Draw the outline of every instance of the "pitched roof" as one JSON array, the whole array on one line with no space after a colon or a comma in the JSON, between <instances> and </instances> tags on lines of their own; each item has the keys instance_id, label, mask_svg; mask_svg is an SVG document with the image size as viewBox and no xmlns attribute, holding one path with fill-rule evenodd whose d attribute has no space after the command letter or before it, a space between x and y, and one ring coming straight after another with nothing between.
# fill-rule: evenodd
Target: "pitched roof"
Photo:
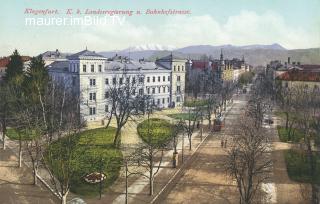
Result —
<instances>
[{"instance_id":1,"label":"pitched roof","mask_svg":"<svg viewBox=\"0 0 320 204\"><path fill-rule=\"evenodd\" d=\"M47 67L49 70L50 71L66 72L68 72L69 62L70 61L65 60L63 61L56 61L47 66Z\"/></svg>"},{"instance_id":2,"label":"pitched roof","mask_svg":"<svg viewBox=\"0 0 320 204\"><path fill-rule=\"evenodd\" d=\"M291 81L298 81L315 82L320 82L320 72L315 72L303 70L290 70L282 74L280 74L277 78L278 80Z\"/></svg>"},{"instance_id":3,"label":"pitched roof","mask_svg":"<svg viewBox=\"0 0 320 204\"><path fill-rule=\"evenodd\" d=\"M172 53L168 55L160 58L156 60L159 61L166 61L179 60L183 60L185 59L175 54Z\"/></svg>"},{"instance_id":4,"label":"pitched roof","mask_svg":"<svg viewBox=\"0 0 320 204\"><path fill-rule=\"evenodd\" d=\"M88 57L103 58L105 59L105 57L94 52L95 51L90 51L86 49L87 50L84 50L74 54L67 57L69 59L78 59L84 57Z\"/></svg>"}]
</instances>

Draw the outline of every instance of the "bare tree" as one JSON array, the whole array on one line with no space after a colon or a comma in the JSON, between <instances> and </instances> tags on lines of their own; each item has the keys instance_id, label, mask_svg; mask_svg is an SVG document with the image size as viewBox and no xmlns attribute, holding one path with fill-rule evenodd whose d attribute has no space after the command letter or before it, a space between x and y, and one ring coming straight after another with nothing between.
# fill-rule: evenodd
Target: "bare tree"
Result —
<instances>
[{"instance_id":1,"label":"bare tree","mask_svg":"<svg viewBox=\"0 0 320 204\"><path fill-rule=\"evenodd\" d=\"M115 135L114 140L114 145L119 146L121 142L121 131L123 127L128 121L128 120L134 116L142 114L143 110L143 102L144 96L142 83L144 82L144 75L135 75L131 76L125 72L117 78L113 78L113 85L111 86L106 94L106 98L109 98L110 103L112 108L109 114L108 122L107 127L114 116L117 126Z\"/></svg>"},{"instance_id":2,"label":"bare tree","mask_svg":"<svg viewBox=\"0 0 320 204\"><path fill-rule=\"evenodd\" d=\"M192 148L192 136L194 132L196 124L196 122L199 118L201 114L201 108L199 107L189 107L188 110L188 118L187 118L185 127L184 127L187 134L188 139L189 143L189 150L193 149Z\"/></svg>"},{"instance_id":3,"label":"bare tree","mask_svg":"<svg viewBox=\"0 0 320 204\"><path fill-rule=\"evenodd\" d=\"M153 138L154 134L150 122L150 115L152 112L152 105L147 101L147 114L148 114L147 121L148 125L147 126L147 141L144 143L139 145L136 149L128 158L129 165L138 166L145 170L144 172L138 171L134 172L130 172L130 174L138 174L143 176L149 179L149 195L153 195L154 191L154 179L160 169L162 162L165 150L167 146L169 141L164 141L158 142ZM143 173L146 171L148 173Z\"/></svg>"},{"instance_id":4,"label":"bare tree","mask_svg":"<svg viewBox=\"0 0 320 204\"><path fill-rule=\"evenodd\" d=\"M248 204L252 203L259 188L261 183L265 181L269 177L268 174L271 170L270 169L272 161L266 157L265 153L267 152L269 147L266 136L261 128L257 127L254 121L254 119L246 117L239 120L239 124L237 126L237 133L232 136L233 141L232 142L231 147L228 152L226 163L226 169L229 175L236 181L240 197L239 204Z\"/></svg>"},{"instance_id":5,"label":"bare tree","mask_svg":"<svg viewBox=\"0 0 320 204\"><path fill-rule=\"evenodd\" d=\"M311 184L311 200L313 204L319 203L320 199L319 198L319 185L315 182L317 177L317 164L316 157L314 153L313 142L314 144L314 133L316 133L318 129L317 125L319 122L317 121L319 116L320 110L320 105L319 90L315 89L311 90L306 87L299 86L295 90L296 92L294 96L295 100L295 109L297 116L297 123L300 130L302 130L304 137L303 139L307 158L307 162L309 166L309 173L312 181Z\"/></svg>"},{"instance_id":6,"label":"bare tree","mask_svg":"<svg viewBox=\"0 0 320 204\"><path fill-rule=\"evenodd\" d=\"M54 137L58 139L57 141L52 140L52 138L47 138L49 146L47 148L46 152L42 156L45 167L49 173L51 182L59 196L62 204L65 204L70 188L70 181L76 170L77 166L73 162L76 157L80 156L83 152L77 152L75 146L77 145L77 141L80 132L84 125L81 119L79 107L80 107L80 99L78 95L76 95L70 90L63 85L60 86L51 84L52 89L49 93L47 98L47 107L53 107L58 108L54 112L48 110L46 116L50 122L49 128L55 128L47 131L54 133ZM53 95L54 99L48 97Z\"/></svg>"}]
</instances>

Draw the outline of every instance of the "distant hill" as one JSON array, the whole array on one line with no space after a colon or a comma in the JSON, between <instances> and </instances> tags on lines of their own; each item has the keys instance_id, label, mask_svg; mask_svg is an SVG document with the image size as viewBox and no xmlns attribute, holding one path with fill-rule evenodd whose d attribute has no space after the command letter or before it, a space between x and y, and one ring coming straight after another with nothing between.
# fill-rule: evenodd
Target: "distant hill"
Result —
<instances>
[{"instance_id":1,"label":"distant hill","mask_svg":"<svg viewBox=\"0 0 320 204\"><path fill-rule=\"evenodd\" d=\"M320 64L320 48L300 49L288 50L280 45L276 43L269 45L250 45L242 46L224 45L220 46L204 45L196 45L170 50L165 50L166 46L156 46L160 49L154 50L148 50L148 46L138 46L138 51L130 51L136 49L126 49L121 51L101 52L99 53L107 57L111 57L116 54L128 56L133 59L137 59L144 58L152 61L157 58L162 57L171 53L171 52L179 56L186 58L197 59L205 54L214 58L219 58L221 50L221 48L223 52L224 58L242 58L244 55L245 61L254 66L265 65L272 60L277 60L286 61L288 57L291 57L291 61L298 61L304 64Z\"/></svg>"}]
</instances>

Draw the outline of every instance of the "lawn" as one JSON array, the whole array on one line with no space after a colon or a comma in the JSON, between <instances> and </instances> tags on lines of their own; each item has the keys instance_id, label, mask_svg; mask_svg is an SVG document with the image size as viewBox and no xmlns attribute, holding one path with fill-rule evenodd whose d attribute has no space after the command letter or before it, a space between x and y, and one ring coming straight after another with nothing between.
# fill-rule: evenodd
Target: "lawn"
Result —
<instances>
[{"instance_id":1,"label":"lawn","mask_svg":"<svg viewBox=\"0 0 320 204\"><path fill-rule=\"evenodd\" d=\"M189 116L190 118L193 122L196 118L196 115L193 113L188 114L190 113L178 113L176 114L169 114L168 116L175 119L180 120L189 120Z\"/></svg>"},{"instance_id":2,"label":"lawn","mask_svg":"<svg viewBox=\"0 0 320 204\"><path fill-rule=\"evenodd\" d=\"M310 174L310 168L307 162L307 158L304 152L302 152L295 150L287 150L285 153L285 160L287 168L287 171L290 178L291 179L295 181L309 183L316 182L314 183L320 184L320 154L318 153L314 153L314 154L316 158L316 173L317 171L315 178L313 178Z\"/></svg>"},{"instance_id":3,"label":"lawn","mask_svg":"<svg viewBox=\"0 0 320 204\"><path fill-rule=\"evenodd\" d=\"M173 125L171 124L166 120L156 118L152 118L149 122L149 128L150 126L149 132L150 134L148 134L148 120L144 120L143 122L139 124L137 128L139 136L141 137L144 142L148 143L151 138L151 143L155 145L161 145L165 143L171 139L174 133L173 129L174 129ZM149 139L149 135L152 137Z\"/></svg>"},{"instance_id":4,"label":"lawn","mask_svg":"<svg viewBox=\"0 0 320 204\"><path fill-rule=\"evenodd\" d=\"M198 107L207 105L208 101L207 103L207 100L203 99L199 99L197 100L189 100L184 102L184 106L189 107Z\"/></svg>"},{"instance_id":5,"label":"lawn","mask_svg":"<svg viewBox=\"0 0 320 204\"><path fill-rule=\"evenodd\" d=\"M294 128L292 129L293 133L293 135L291 132L291 137L289 140L288 134L288 130L285 129L287 128L280 126L277 127L279 137L281 142L292 142L296 143L301 141L301 138L302 140L304 136L303 133L299 130Z\"/></svg>"},{"instance_id":6,"label":"lawn","mask_svg":"<svg viewBox=\"0 0 320 204\"><path fill-rule=\"evenodd\" d=\"M30 131L27 133L24 131L18 132L16 129L12 128L8 128L7 131L6 136L10 138L12 140L19 140L19 138L21 134L21 140L24 141L30 140L38 135L35 130ZM20 135L18 134L20 133Z\"/></svg>"},{"instance_id":7,"label":"lawn","mask_svg":"<svg viewBox=\"0 0 320 204\"><path fill-rule=\"evenodd\" d=\"M99 193L99 184L90 184L84 181L83 176L93 172L99 172L102 165L103 172L106 176L106 179L103 183L104 192L118 177L122 162L122 155L121 151L113 147L113 140L115 133L115 128L97 128L99 129L87 130L79 134L64 138L57 141L50 145L49 150L51 153L53 159L51 165L55 170L55 175L59 177L63 176L61 169L55 167L61 165L67 154L66 152L71 152L71 162L74 173L71 179L71 191L74 193L85 196L97 196ZM68 151L67 144L72 146L71 151ZM104 161L101 163L101 158Z\"/></svg>"}]
</instances>

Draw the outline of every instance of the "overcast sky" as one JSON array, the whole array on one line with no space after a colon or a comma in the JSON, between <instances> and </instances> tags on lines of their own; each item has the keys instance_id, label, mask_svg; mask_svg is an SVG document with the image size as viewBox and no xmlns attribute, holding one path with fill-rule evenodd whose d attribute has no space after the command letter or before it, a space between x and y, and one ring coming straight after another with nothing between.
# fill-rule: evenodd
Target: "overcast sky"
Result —
<instances>
[{"instance_id":1,"label":"overcast sky","mask_svg":"<svg viewBox=\"0 0 320 204\"><path fill-rule=\"evenodd\" d=\"M132 46L143 44L158 44L179 47L202 44L218 45L227 44L239 45L258 44L267 44L278 43L288 49L320 47L320 0L314 0L74 0L70 1L60 0L51 1L41 0L5 0L1 2L0 23L0 56L9 55L16 47L23 55L35 55L45 51L58 49L64 52L76 52L82 50L87 46L89 50L104 51L122 49ZM191 15L171 15L167 16L141 15L126 16L122 25L118 23L99 26L25 26L25 17L68 17L65 13L67 9L71 9L83 11L87 9L118 10L139 10L143 12L147 9L164 9L191 10ZM58 9L59 15L36 16L24 14L26 8L37 9ZM72 15L78 17L83 15Z\"/></svg>"}]
</instances>

